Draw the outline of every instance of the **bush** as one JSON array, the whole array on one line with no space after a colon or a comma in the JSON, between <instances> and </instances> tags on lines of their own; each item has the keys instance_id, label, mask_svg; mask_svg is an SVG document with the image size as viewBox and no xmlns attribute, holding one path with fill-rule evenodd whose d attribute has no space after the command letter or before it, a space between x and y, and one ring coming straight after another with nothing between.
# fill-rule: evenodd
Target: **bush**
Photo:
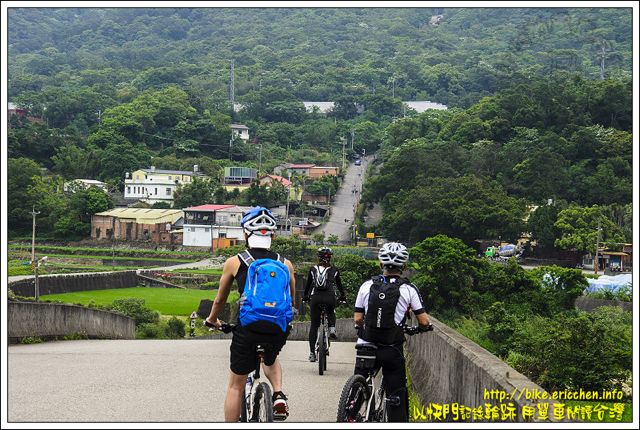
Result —
<instances>
[{"instance_id":1,"label":"bush","mask_svg":"<svg viewBox=\"0 0 640 430\"><path fill-rule=\"evenodd\" d=\"M156 323L159 319L159 313L144 306L145 300L141 298L127 298L125 299L118 299L113 301L110 307L111 310L118 312L135 320L136 326L147 323Z\"/></svg>"},{"instance_id":2,"label":"bush","mask_svg":"<svg viewBox=\"0 0 640 430\"><path fill-rule=\"evenodd\" d=\"M167 321L166 329L165 333L168 338L184 338L186 333L185 329L185 325L183 321L178 318L174 316Z\"/></svg>"},{"instance_id":3,"label":"bush","mask_svg":"<svg viewBox=\"0 0 640 430\"><path fill-rule=\"evenodd\" d=\"M219 287L219 282L217 281L208 281L210 282L206 282L200 285L200 289L204 289L209 290L218 289Z\"/></svg>"},{"instance_id":4,"label":"bush","mask_svg":"<svg viewBox=\"0 0 640 430\"><path fill-rule=\"evenodd\" d=\"M20 339L20 343L23 344L33 344L42 343L43 341L44 340L40 337L34 336L28 336Z\"/></svg>"},{"instance_id":5,"label":"bush","mask_svg":"<svg viewBox=\"0 0 640 430\"><path fill-rule=\"evenodd\" d=\"M152 323L143 323L137 326L136 333L136 339L160 339L165 338L165 334L166 330L162 324Z\"/></svg>"},{"instance_id":6,"label":"bush","mask_svg":"<svg viewBox=\"0 0 640 430\"><path fill-rule=\"evenodd\" d=\"M307 256L307 243L294 236L288 237L276 236L272 242L271 250L294 262L303 261Z\"/></svg>"},{"instance_id":7,"label":"bush","mask_svg":"<svg viewBox=\"0 0 640 430\"><path fill-rule=\"evenodd\" d=\"M220 256L228 258L240 253L247 249L245 245L235 245L230 247L224 248L217 248L215 252L215 256Z\"/></svg>"}]
</instances>

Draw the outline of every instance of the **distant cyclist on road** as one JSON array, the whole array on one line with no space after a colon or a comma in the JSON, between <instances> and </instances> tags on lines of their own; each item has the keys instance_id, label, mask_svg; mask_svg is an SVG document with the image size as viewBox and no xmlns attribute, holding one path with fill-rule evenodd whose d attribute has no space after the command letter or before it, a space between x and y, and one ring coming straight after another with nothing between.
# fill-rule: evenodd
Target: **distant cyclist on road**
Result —
<instances>
[{"instance_id":1,"label":"distant cyclist on road","mask_svg":"<svg viewBox=\"0 0 640 430\"><path fill-rule=\"evenodd\" d=\"M406 279L400 276L409 258L409 254L405 246L399 243L387 243L379 250L378 257L383 274L365 282L360 288L356 299L354 313L354 322L359 327L357 344L372 344L376 346L376 367L382 368L386 389L387 397L396 396L400 402L388 404L388 421L393 422L408 422L408 395L406 387L405 361L403 349L404 333L401 325L405 322L407 310L411 309L418 319L420 329L426 329L429 324L429 319L424 307L421 296L416 287ZM367 377L367 371L356 367L354 373Z\"/></svg>"},{"instance_id":2,"label":"distant cyclist on road","mask_svg":"<svg viewBox=\"0 0 640 430\"><path fill-rule=\"evenodd\" d=\"M230 373L224 406L225 422L237 422L240 416L242 396L248 374L255 370L256 357L255 352L256 344L264 345L263 371L273 387L273 411L275 420L284 420L289 416L287 398L282 391L282 369L277 357L288 337L292 315L291 303L295 293L294 267L290 261L270 250L272 238L276 230L276 221L272 213L264 207L256 207L245 213L241 223L245 234L248 250L226 260L220 280L218 292L206 322L220 329L221 323L217 318L226 303L234 278L240 294L238 327L234 332L230 348ZM271 276L259 277L246 275L263 263L276 268L266 271ZM246 287L261 292L259 302L243 294ZM265 310L257 308L262 304L266 305ZM265 314L272 314L274 318L267 318Z\"/></svg>"},{"instance_id":3,"label":"distant cyclist on road","mask_svg":"<svg viewBox=\"0 0 640 430\"><path fill-rule=\"evenodd\" d=\"M332 250L328 247L322 247L318 249L319 263L311 268L307 277L307 281L303 297L303 301L308 302L310 299L310 305L311 321L309 335L309 344L310 350L309 361L316 362L315 346L317 338L317 334L320 323L321 312L320 305L325 305L328 320L329 330L329 336L332 340L337 338L335 325L336 321L335 309L336 305L336 286L340 293L339 301L347 303L339 272L337 268L331 265Z\"/></svg>"}]
</instances>

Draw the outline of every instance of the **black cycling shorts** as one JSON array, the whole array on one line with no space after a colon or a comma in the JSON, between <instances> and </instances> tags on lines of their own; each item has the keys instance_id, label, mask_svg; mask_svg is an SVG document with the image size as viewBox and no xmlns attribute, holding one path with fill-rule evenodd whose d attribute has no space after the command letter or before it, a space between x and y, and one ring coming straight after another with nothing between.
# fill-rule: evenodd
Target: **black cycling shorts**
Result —
<instances>
[{"instance_id":1,"label":"black cycling shorts","mask_svg":"<svg viewBox=\"0 0 640 430\"><path fill-rule=\"evenodd\" d=\"M286 333L276 334L271 334L257 333L250 330L245 327L238 327L233 333L232 341L230 347L230 369L234 374L241 375L247 375L256 369L256 345L259 344L265 348L263 360L264 364L268 366L272 366L285 343L291 328L289 328Z\"/></svg>"}]
</instances>

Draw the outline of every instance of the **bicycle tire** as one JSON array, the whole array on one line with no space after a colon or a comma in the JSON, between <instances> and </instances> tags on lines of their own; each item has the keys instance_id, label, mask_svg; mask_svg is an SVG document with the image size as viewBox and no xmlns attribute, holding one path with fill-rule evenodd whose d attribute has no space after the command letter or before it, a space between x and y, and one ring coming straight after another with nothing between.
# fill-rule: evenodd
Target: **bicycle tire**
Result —
<instances>
[{"instance_id":1,"label":"bicycle tire","mask_svg":"<svg viewBox=\"0 0 640 430\"><path fill-rule=\"evenodd\" d=\"M242 397L240 415L240 422L248 422L247 417L247 407L245 394L243 391Z\"/></svg>"},{"instance_id":2,"label":"bicycle tire","mask_svg":"<svg viewBox=\"0 0 640 430\"><path fill-rule=\"evenodd\" d=\"M319 345L318 352L318 365L319 375L323 376L324 370L326 370L326 359L325 338L325 334L323 329L321 332Z\"/></svg>"},{"instance_id":3,"label":"bicycle tire","mask_svg":"<svg viewBox=\"0 0 640 430\"><path fill-rule=\"evenodd\" d=\"M252 421L259 422L274 422L273 411L273 405L271 388L267 383L262 382L257 386L253 400L254 404Z\"/></svg>"},{"instance_id":4,"label":"bicycle tire","mask_svg":"<svg viewBox=\"0 0 640 430\"><path fill-rule=\"evenodd\" d=\"M370 396L369 389L366 378L361 375L352 375L343 387L338 405L337 422L366 422L368 417L365 417L367 405ZM364 407L363 411L360 410Z\"/></svg>"}]
</instances>

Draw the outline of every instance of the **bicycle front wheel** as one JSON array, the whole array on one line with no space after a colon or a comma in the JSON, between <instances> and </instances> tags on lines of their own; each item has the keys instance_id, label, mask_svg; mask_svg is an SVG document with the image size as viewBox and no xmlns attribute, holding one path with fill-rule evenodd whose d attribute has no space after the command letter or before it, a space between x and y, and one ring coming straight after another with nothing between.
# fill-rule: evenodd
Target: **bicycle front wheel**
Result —
<instances>
[{"instance_id":1,"label":"bicycle front wheel","mask_svg":"<svg viewBox=\"0 0 640 430\"><path fill-rule=\"evenodd\" d=\"M256 389L253 400L253 421L262 422L273 422L273 409L272 392L270 387L266 382L261 382Z\"/></svg>"},{"instance_id":2,"label":"bicycle front wheel","mask_svg":"<svg viewBox=\"0 0 640 430\"><path fill-rule=\"evenodd\" d=\"M367 421L366 412L370 395L367 381L363 375L352 375L343 388L339 402L337 416L337 422L363 422Z\"/></svg>"}]
</instances>

